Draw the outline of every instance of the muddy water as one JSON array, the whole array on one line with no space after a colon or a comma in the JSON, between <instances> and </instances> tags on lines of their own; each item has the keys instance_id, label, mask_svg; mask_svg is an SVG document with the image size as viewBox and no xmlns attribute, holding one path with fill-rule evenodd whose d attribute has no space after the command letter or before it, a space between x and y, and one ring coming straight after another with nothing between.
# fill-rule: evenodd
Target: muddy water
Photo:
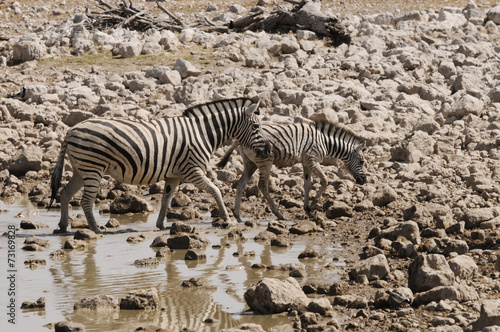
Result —
<instances>
[{"instance_id":1,"label":"muddy water","mask_svg":"<svg viewBox=\"0 0 500 332\"><path fill-rule=\"evenodd\" d=\"M196 331L216 331L248 322L260 324L268 331L292 331L292 323L289 317L245 314L246 305L244 298L245 291L264 277L287 277L288 272L251 269L253 263L271 264L301 263L305 265L308 277L298 282L317 280L332 282L339 279L336 270L322 270L335 257L342 262L340 247L310 238L293 241L291 248L277 249L253 241L254 236L267 226L264 220L260 228L244 232L245 242L229 240L225 235L226 231L211 228L211 220L207 218L190 224L204 230L211 243L205 252L208 259L198 263L184 260L185 250L178 250L156 267L135 267L134 260L155 256L155 249L149 247L155 237L162 233L154 231L156 214L133 216L116 216L121 225L120 229L92 242L87 250L69 250L66 257L55 259L50 257L49 253L63 247L64 242L73 236L57 236L51 234L59 219L59 210L49 211L34 208L26 199L12 204L0 203L0 233L8 232L9 225L15 225L17 229L15 265L16 283L16 325L9 324L7 306L11 297L7 295L10 284L6 274L9 270L7 263L8 241L5 235L0 238L0 264L2 271L0 277L0 321L1 331L43 331L46 324L69 320L85 324L87 331L133 331L136 327L152 325L175 331L186 328ZM73 305L82 298L103 294L120 298L132 291L156 286L160 295L162 310L139 311L123 310L110 314L73 310ZM22 249L25 237L36 235L50 241L50 247L40 252L29 252ZM46 308L39 310L23 310L19 307L23 301L34 301L42 296L46 298ZM37 230L19 230L19 224L25 219L47 224L49 228ZM190 288L181 288L181 282L193 277L203 277L204 284L212 287ZM321 259L298 260L298 255L306 248L314 249L321 254ZM23 263L29 259L45 259L46 264L33 269ZM129 236L143 234L147 240L137 244L129 244L126 240ZM96 214L99 223L104 225L110 216ZM254 251L256 255L235 255L235 253ZM207 318L213 319L215 323L204 323Z\"/></svg>"}]
</instances>

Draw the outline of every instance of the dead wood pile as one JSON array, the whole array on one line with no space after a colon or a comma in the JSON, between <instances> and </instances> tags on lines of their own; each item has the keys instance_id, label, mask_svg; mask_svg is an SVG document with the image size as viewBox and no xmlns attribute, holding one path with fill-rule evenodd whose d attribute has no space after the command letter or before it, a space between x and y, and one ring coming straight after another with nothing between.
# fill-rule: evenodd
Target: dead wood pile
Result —
<instances>
[{"instance_id":1,"label":"dead wood pile","mask_svg":"<svg viewBox=\"0 0 500 332\"><path fill-rule=\"evenodd\" d=\"M134 7L132 0L119 2L116 6L111 5L103 0L98 0L97 7L104 11L95 14L87 8L86 16L88 17L87 24L87 28L95 29L103 31L112 28L125 28L143 32L149 29L180 31L186 26L177 17L157 2L158 7L169 16L169 19L159 19L148 14L146 10L141 10Z\"/></svg>"},{"instance_id":2,"label":"dead wood pile","mask_svg":"<svg viewBox=\"0 0 500 332\"><path fill-rule=\"evenodd\" d=\"M142 10L135 8L131 0L123 0L114 6L102 0L98 0L98 5L103 11L99 13L92 13L87 8L87 28L102 30L113 28L125 28L140 31L145 31L149 29L180 31L187 27L196 27L205 31L217 31L223 33L230 31L265 31L271 33L283 33L294 32L300 29L313 31L321 38L327 38L333 46L337 46L343 43L349 44L351 40L350 35L336 17L329 16L322 11L320 0L303 0L299 2L292 0L284 0L295 5L291 10L277 4L275 9L268 16L264 16L264 10L258 7L247 16L224 25L217 25L205 17L195 24L187 25L156 1L158 8L168 15L168 19L159 19L148 14L146 10Z\"/></svg>"},{"instance_id":3,"label":"dead wood pile","mask_svg":"<svg viewBox=\"0 0 500 332\"><path fill-rule=\"evenodd\" d=\"M344 43L349 44L351 40L350 36L343 25L339 22L337 18L325 14L321 9L321 4L319 0L304 0L300 2L292 0L284 0L295 5L291 10L280 5L276 5L276 9L267 17L262 17L263 11L258 9L250 15L239 20L232 22L229 27L236 30L246 30L257 31L262 30L270 33L296 31L300 29L314 31L319 37L329 39L334 46L337 46Z\"/></svg>"}]
</instances>

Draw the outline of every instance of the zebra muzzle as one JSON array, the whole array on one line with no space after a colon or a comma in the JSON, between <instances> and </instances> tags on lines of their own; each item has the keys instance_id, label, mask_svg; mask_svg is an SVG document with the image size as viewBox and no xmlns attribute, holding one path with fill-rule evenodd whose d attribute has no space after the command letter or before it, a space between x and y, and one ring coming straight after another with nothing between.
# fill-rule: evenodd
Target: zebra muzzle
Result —
<instances>
[{"instance_id":1,"label":"zebra muzzle","mask_svg":"<svg viewBox=\"0 0 500 332\"><path fill-rule=\"evenodd\" d=\"M365 175L362 175L355 178L357 184L359 185L363 185L365 184L367 179Z\"/></svg>"}]
</instances>

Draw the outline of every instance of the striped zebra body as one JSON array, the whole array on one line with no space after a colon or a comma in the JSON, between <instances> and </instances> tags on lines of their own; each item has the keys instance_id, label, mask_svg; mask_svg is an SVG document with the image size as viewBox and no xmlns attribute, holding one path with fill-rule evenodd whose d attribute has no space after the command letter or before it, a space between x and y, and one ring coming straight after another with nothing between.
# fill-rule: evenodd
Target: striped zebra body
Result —
<instances>
[{"instance_id":1,"label":"striped zebra body","mask_svg":"<svg viewBox=\"0 0 500 332\"><path fill-rule=\"evenodd\" d=\"M68 223L68 204L72 196L83 186L84 188L81 204L91 229L99 232L92 210L102 176L108 174L120 182L137 185L153 184L165 179L165 187L157 223L157 228L164 229L163 222L176 188L181 180L191 182L201 189L208 191L216 200L223 218L227 220L229 216L222 201L222 197L219 190L205 175L211 154L228 139L235 139L257 155L265 156L269 149L269 145L262 137L259 119L255 113L259 106L248 99L230 99L192 107L183 112L184 116L147 121L96 118L82 122L69 130L63 143L59 157L51 179L52 196L49 208L56 196L61 180L65 155L68 155L74 175L60 193L61 211L60 231L65 233Z\"/></svg>"},{"instance_id":2,"label":"striped zebra body","mask_svg":"<svg viewBox=\"0 0 500 332\"><path fill-rule=\"evenodd\" d=\"M309 202L309 195L312 184L312 174L319 177L321 186L313 199L313 204L317 201L326 188L328 181L320 165L326 156L342 159L358 184L364 184L366 180L364 161L362 151L366 145L362 139L346 129L335 124L324 121L311 122L313 121L289 124L262 123L263 136L272 144L272 153L266 158L261 158L244 147L239 148L243 158L244 170L238 183L234 211L234 215L240 222L240 206L242 193L254 171L259 170L259 187L274 214L280 219L285 219L282 215L269 194L268 186L272 165L279 167L289 167L302 162L304 173L304 209L309 216L313 217ZM227 162L233 150L240 145L235 143L217 165L222 168Z\"/></svg>"}]
</instances>

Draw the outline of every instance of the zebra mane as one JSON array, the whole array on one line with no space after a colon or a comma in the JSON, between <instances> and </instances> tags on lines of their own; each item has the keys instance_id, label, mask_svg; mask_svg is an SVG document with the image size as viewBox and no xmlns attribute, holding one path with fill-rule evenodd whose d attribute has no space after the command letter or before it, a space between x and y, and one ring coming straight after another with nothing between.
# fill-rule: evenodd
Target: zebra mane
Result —
<instances>
[{"instance_id":1,"label":"zebra mane","mask_svg":"<svg viewBox=\"0 0 500 332\"><path fill-rule=\"evenodd\" d=\"M226 111L225 105L231 107L235 106L239 108L247 106L253 103L249 98L234 98L232 99L227 99L214 101L207 103L196 105L188 108L184 111L182 115L188 117L205 117L222 112Z\"/></svg>"},{"instance_id":2,"label":"zebra mane","mask_svg":"<svg viewBox=\"0 0 500 332\"><path fill-rule=\"evenodd\" d=\"M353 145L355 149L363 149L367 143L364 139L357 135L351 130L337 123L334 123L323 119L321 120L314 121L317 129L324 131L332 129L335 135L342 135L345 141L349 141Z\"/></svg>"}]
</instances>

